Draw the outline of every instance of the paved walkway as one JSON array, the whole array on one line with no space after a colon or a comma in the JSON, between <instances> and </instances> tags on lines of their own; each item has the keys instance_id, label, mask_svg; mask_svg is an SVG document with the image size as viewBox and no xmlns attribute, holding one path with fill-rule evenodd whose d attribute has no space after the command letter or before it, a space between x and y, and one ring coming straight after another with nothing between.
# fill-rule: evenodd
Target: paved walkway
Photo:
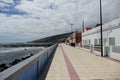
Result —
<instances>
[{"instance_id":1,"label":"paved walkway","mask_svg":"<svg viewBox=\"0 0 120 80\"><path fill-rule=\"evenodd\" d=\"M74 48L64 44L59 44L59 46L58 46L56 51L52 62L47 75L46 78L46 80L120 80L120 62L113 61L109 59L103 58L102 57L93 55L93 54L83 50L82 49Z\"/></svg>"}]
</instances>

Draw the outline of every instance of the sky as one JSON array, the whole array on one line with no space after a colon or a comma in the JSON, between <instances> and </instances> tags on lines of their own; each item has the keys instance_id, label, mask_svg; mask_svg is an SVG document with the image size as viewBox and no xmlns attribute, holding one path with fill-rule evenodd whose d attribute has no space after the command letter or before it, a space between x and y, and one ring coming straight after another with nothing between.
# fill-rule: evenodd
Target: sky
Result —
<instances>
[{"instance_id":1,"label":"sky","mask_svg":"<svg viewBox=\"0 0 120 80\"><path fill-rule=\"evenodd\" d=\"M50 36L63 33L70 32L71 30L70 24L74 24L73 26L73 30L80 30L81 28L82 21L85 21L85 26L90 26L99 23L99 0L0 0L0 43L13 42L25 42L34 40ZM120 0L102 0L103 16L103 21L104 23L115 19L120 17Z\"/></svg>"}]
</instances>

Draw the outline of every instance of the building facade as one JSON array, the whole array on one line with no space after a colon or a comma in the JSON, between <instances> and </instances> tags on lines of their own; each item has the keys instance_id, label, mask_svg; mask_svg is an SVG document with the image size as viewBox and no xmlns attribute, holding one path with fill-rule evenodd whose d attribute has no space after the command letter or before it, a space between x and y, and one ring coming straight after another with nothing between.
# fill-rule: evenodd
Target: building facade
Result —
<instances>
[{"instance_id":1,"label":"building facade","mask_svg":"<svg viewBox=\"0 0 120 80\"><path fill-rule=\"evenodd\" d=\"M67 44L71 44L72 43L76 45L81 43L82 41L82 33L80 32L76 32L74 33L67 38L66 43Z\"/></svg>"},{"instance_id":2,"label":"building facade","mask_svg":"<svg viewBox=\"0 0 120 80\"><path fill-rule=\"evenodd\" d=\"M107 56L115 59L120 60L120 18L115 20L114 20L103 25L103 50L104 56ZM101 43L100 26L97 27L83 33L82 34L82 46L88 50L92 52L97 53L99 56L101 53L101 45L100 47Z\"/></svg>"}]
</instances>

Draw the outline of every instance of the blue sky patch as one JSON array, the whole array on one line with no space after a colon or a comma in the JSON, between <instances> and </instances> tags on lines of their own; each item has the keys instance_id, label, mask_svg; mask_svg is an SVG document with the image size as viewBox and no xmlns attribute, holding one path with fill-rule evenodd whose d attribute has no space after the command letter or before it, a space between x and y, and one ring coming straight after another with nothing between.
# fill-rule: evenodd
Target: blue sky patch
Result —
<instances>
[{"instance_id":1,"label":"blue sky patch","mask_svg":"<svg viewBox=\"0 0 120 80\"><path fill-rule=\"evenodd\" d=\"M8 16L15 15L27 15L27 12L14 8L18 5L19 5L21 0L12 0L15 2L11 3L7 3L2 1L0 1L0 3L2 3L6 5L2 7L0 7L0 13L5 14Z\"/></svg>"},{"instance_id":2,"label":"blue sky patch","mask_svg":"<svg viewBox=\"0 0 120 80\"><path fill-rule=\"evenodd\" d=\"M7 4L5 5L10 5L10 3L7 3L3 1L0 1L0 3Z\"/></svg>"}]
</instances>

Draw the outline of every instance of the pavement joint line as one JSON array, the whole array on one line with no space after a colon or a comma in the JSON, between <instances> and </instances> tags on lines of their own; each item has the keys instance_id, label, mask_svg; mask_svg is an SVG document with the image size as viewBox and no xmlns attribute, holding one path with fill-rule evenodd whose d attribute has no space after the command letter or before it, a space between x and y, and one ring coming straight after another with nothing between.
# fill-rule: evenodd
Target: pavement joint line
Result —
<instances>
[{"instance_id":1,"label":"pavement joint line","mask_svg":"<svg viewBox=\"0 0 120 80\"><path fill-rule=\"evenodd\" d=\"M67 67L71 80L80 80L80 79L72 64L71 63L64 50L61 45L61 49L65 60L65 62L67 66Z\"/></svg>"}]
</instances>

